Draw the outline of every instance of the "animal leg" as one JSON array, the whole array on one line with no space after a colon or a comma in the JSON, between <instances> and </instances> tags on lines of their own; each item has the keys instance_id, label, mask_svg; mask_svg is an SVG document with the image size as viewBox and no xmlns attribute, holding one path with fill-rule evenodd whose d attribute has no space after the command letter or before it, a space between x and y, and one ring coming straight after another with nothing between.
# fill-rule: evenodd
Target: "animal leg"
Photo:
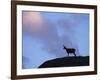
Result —
<instances>
[{"instance_id":1,"label":"animal leg","mask_svg":"<svg viewBox=\"0 0 100 80\"><path fill-rule=\"evenodd\" d=\"M76 54L74 53L75 58L76 56Z\"/></svg>"},{"instance_id":2,"label":"animal leg","mask_svg":"<svg viewBox=\"0 0 100 80\"><path fill-rule=\"evenodd\" d=\"M69 52L68 55L69 57Z\"/></svg>"}]
</instances>

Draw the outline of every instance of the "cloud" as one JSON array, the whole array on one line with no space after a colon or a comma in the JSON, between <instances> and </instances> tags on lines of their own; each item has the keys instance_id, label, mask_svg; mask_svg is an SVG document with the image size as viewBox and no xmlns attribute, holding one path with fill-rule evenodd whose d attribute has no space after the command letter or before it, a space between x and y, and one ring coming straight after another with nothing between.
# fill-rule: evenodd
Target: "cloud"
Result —
<instances>
[{"instance_id":1,"label":"cloud","mask_svg":"<svg viewBox=\"0 0 100 80\"><path fill-rule=\"evenodd\" d=\"M23 25L24 29L23 27L24 30L26 25L27 28L26 31L23 31L29 33L33 39L33 43L35 39L38 44L41 44L41 48L42 50L47 52L48 53L54 55L58 57L62 57L67 56L66 51L64 51L63 46L64 45L69 48L69 47L77 49L76 50L76 54L79 55L79 54L84 55L88 55L88 49L86 49L88 44L88 37L87 38L88 32L89 31L85 31L88 29L88 25L86 24L84 27L84 23L88 21L87 17L87 13L86 15L84 14L72 14L70 13L61 15L56 13L42 12L23 12ZM83 38L80 34L82 34L87 37ZM86 43L87 43L87 44L83 44ZM85 49L83 48L86 47ZM85 20L86 18L87 20ZM86 34L84 34L85 32ZM34 29L35 28L37 29ZM85 53L87 54L84 54Z\"/></svg>"},{"instance_id":2,"label":"cloud","mask_svg":"<svg viewBox=\"0 0 100 80\"><path fill-rule=\"evenodd\" d=\"M42 27L40 26L44 24L43 23L42 17L40 13L41 12L37 12L27 11L23 11L22 15L23 13L22 19L23 23L23 27L29 30L30 31L35 32L39 31Z\"/></svg>"}]
</instances>

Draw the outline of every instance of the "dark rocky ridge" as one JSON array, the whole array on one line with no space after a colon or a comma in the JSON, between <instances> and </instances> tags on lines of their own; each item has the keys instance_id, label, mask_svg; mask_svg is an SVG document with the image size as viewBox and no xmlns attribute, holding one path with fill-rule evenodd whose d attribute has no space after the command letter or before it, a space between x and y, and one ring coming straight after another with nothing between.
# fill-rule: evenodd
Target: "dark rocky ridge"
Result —
<instances>
[{"instance_id":1,"label":"dark rocky ridge","mask_svg":"<svg viewBox=\"0 0 100 80\"><path fill-rule=\"evenodd\" d=\"M67 67L80 66L88 66L89 64L89 56L83 56L85 57L79 56L75 57L67 57L59 58L51 60L49 60L45 62L41 65L40 64L39 68L44 68L57 67Z\"/></svg>"}]
</instances>

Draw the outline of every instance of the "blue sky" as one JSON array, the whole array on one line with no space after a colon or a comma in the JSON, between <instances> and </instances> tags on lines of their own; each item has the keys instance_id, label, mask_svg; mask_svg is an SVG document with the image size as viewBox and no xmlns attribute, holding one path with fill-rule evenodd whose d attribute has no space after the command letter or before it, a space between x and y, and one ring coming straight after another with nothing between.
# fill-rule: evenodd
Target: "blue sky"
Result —
<instances>
[{"instance_id":1,"label":"blue sky","mask_svg":"<svg viewBox=\"0 0 100 80\"><path fill-rule=\"evenodd\" d=\"M83 13L63 13L45 12L23 11L23 32L22 30L23 36L23 58L22 63L23 69L37 68L40 65L44 62L48 60L54 59L57 58L66 57L67 55L66 51L63 49L63 45L64 45L69 48L75 48L76 50L76 55L79 56L89 56L89 14Z\"/></svg>"}]
</instances>

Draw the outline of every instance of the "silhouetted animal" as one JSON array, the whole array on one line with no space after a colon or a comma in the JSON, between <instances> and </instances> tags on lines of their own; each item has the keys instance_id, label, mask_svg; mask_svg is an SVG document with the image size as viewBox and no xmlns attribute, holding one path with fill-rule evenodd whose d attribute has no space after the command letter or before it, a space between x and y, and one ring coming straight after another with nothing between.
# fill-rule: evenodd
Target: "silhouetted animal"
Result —
<instances>
[{"instance_id":1,"label":"silhouetted animal","mask_svg":"<svg viewBox=\"0 0 100 80\"><path fill-rule=\"evenodd\" d=\"M69 57L69 54L74 54L74 56L76 56L75 51L75 49L73 48L66 48L63 44L63 49L65 49L68 54Z\"/></svg>"}]
</instances>

